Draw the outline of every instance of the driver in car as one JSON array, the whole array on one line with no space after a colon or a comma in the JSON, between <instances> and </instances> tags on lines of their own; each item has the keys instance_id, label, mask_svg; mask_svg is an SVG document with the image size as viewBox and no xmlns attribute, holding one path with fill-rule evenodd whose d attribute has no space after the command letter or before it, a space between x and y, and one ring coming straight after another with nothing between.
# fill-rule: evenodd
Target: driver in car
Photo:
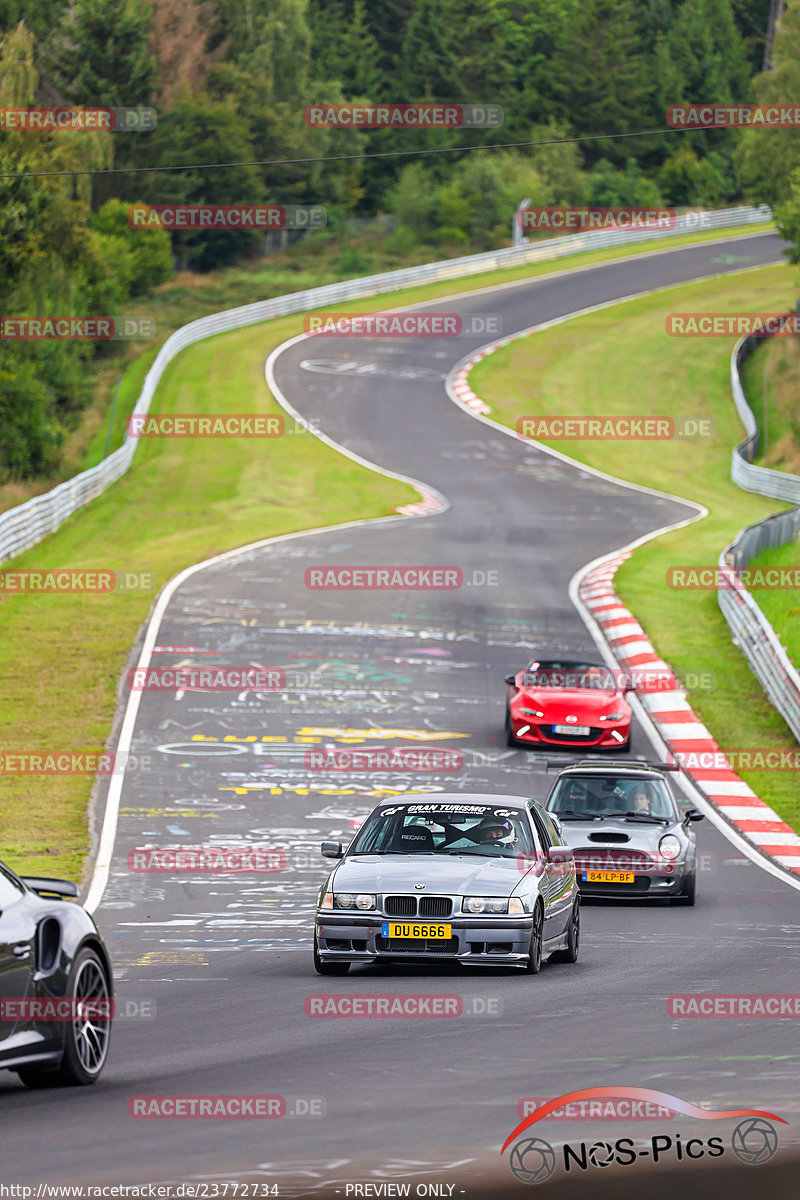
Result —
<instances>
[{"instance_id":1,"label":"driver in car","mask_svg":"<svg viewBox=\"0 0 800 1200\"><path fill-rule=\"evenodd\" d=\"M633 790L630 797L632 804L632 811L637 814L651 815L650 802L650 798L648 792L644 787L640 786Z\"/></svg>"},{"instance_id":2,"label":"driver in car","mask_svg":"<svg viewBox=\"0 0 800 1200\"><path fill-rule=\"evenodd\" d=\"M502 821L496 819L486 822L482 822L477 831L480 845L488 845L501 843L505 845L513 844L513 833L511 823L506 820Z\"/></svg>"}]
</instances>

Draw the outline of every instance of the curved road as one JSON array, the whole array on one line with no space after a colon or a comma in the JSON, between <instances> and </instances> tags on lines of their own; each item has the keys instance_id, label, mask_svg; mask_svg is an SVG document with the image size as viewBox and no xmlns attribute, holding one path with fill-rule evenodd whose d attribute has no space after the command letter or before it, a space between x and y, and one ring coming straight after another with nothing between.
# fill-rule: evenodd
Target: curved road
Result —
<instances>
[{"instance_id":1,"label":"curved road","mask_svg":"<svg viewBox=\"0 0 800 1200\"><path fill-rule=\"evenodd\" d=\"M157 645L195 647L192 653L157 652L154 663L282 667L287 687L271 693L144 693L132 746L150 765L125 777L114 867L97 915L115 959L122 1007L102 1084L68 1094L25 1092L10 1075L0 1083L5 1182L109 1183L218 1177L283 1182L282 1195L377 1178L451 1182L481 1160L511 1178L496 1151L517 1123L517 1100L617 1082L652 1088L709 1106L768 1108L789 1118L780 1135L784 1147L798 1138L797 1044L792 1021L668 1020L665 997L680 992L793 992L800 907L798 892L743 858L707 820L697 828L702 864L697 908L586 905L581 959L575 967L547 965L541 975L359 967L344 979L319 979L310 966L311 908L326 866L317 849L321 838L347 839L378 796L415 787L544 795L548 781L541 756L504 748L503 678L540 644L580 655L594 647L567 595L569 580L585 562L692 512L687 505L613 484L477 424L447 400L441 383L454 362L487 339L470 338L297 341L276 358L275 379L294 407L332 438L376 463L434 485L449 499L448 511L423 518L398 517L280 541L209 566L182 584L167 607ZM441 311L500 315L504 333L647 289L780 260L778 238L765 234L626 260L437 303ZM323 1102L325 1116L267 1121L131 1120L127 1100L146 1094L274 1094ZM285 850L288 869L272 876L174 876L129 872L126 855L137 846L264 844ZM464 769L456 775L374 777L307 769L309 748L364 745L447 745L464 751ZM461 567L466 585L457 590L383 593L310 590L303 583L306 568L322 564L394 564ZM304 1015L307 996L329 994L456 994L475 1015L443 1020L314 1019ZM673 1129L663 1123L608 1124L609 1135L638 1137ZM577 1140L599 1128L550 1122L542 1136ZM633 753L653 754L646 733L636 729Z\"/></svg>"}]
</instances>

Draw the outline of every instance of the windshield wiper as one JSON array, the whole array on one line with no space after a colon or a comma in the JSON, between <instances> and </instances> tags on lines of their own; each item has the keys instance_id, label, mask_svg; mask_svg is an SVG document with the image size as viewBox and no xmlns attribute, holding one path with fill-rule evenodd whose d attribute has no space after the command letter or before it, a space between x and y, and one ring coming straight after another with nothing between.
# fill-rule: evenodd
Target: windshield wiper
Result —
<instances>
[{"instance_id":1,"label":"windshield wiper","mask_svg":"<svg viewBox=\"0 0 800 1200\"><path fill-rule=\"evenodd\" d=\"M669 819L657 817L650 814L639 813L632 811L606 813L602 815L609 817L621 817L628 820L634 820L652 823L663 823L670 824Z\"/></svg>"},{"instance_id":2,"label":"windshield wiper","mask_svg":"<svg viewBox=\"0 0 800 1200\"><path fill-rule=\"evenodd\" d=\"M560 819L583 820L589 819L594 820L601 819L604 814L600 814L587 812L577 812L571 809L567 809L559 811L553 810L555 816Z\"/></svg>"}]
</instances>

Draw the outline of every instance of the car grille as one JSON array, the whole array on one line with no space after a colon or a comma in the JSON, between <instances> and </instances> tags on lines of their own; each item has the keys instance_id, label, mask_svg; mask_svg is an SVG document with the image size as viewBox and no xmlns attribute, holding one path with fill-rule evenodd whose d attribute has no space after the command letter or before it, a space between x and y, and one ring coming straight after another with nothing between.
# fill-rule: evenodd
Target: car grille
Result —
<instances>
[{"instance_id":1,"label":"car grille","mask_svg":"<svg viewBox=\"0 0 800 1200\"><path fill-rule=\"evenodd\" d=\"M413 896L397 895L386 896L384 903L384 910L388 916L417 916L417 897Z\"/></svg>"},{"instance_id":2,"label":"car grille","mask_svg":"<svg viewBox=\"0 0 800 1200\"><path fill-rule=\"evenodd\" d=\"M409 917L415 916L440 918L451 915L453 907L452 899L445 897L428 896L422 897L407 895L390 895L385 897L384 906L384 911L388 916Z\"/></svg>"},{"instance_id":3,"label":"car grille","mask_svg":"<svg viewBox=\"0 0 800 1200\"><path fill-rule=\"evenodd\" d=\"M430 940L417 939L413 940L405 939L391 939L378 935L375 940L376 950L380 952L393 953L405 953L456 954L458 950L458 937L452 937L450 939Z\"/></svg>"},{"instance_id":4,"label":"car grille","mask_svg":"<svg viewBox=\"0 0 800 1200\"><path fill-rule=\"evenodd\" d=\"M600 846L573 850L576 870L608 870L651 871L654 865L652 858L643 852L635 850L625 849L601 848Z\"/></svg>"}]
</instances>

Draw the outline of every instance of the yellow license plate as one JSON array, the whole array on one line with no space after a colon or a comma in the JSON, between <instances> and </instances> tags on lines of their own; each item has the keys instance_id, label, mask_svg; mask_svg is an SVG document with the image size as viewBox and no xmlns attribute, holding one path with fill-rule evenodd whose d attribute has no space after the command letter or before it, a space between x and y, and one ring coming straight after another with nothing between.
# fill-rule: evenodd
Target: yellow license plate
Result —
<instances>
[{"instance_id":1,"label":"yellow license plate","mask_svg":"<svg viewBox=\"0 0 800 1200\"><path fill-rule=\"evenodd\" d=\"M583 882L591 882L621 884L631 884L635 882L635 875L631 872L594 870L583 871L582 878Z\"/></svg>"},{"instance_id":2,"label":"yellow license plate","mask_svg":"<svg viewBox=\"0 0 800 1200\"><path fill-rule=\"evenodd\" d=\"M429 940L446 940L452 937L452 924L405 922L382 922L382 936L394 939Z\"/></svg>"}]
</instances>

